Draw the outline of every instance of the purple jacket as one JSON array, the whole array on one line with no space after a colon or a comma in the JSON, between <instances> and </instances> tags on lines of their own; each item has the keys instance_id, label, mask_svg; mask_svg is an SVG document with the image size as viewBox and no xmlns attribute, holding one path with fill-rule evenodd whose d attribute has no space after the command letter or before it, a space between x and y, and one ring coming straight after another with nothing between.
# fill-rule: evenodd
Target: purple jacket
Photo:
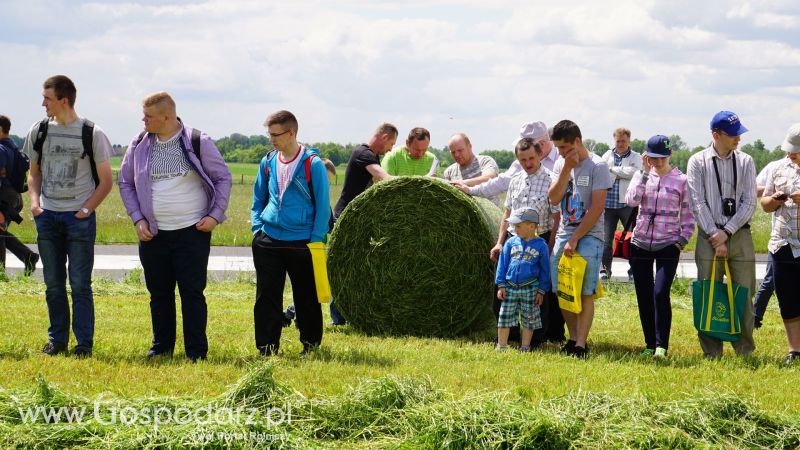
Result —
<instances>
[{"instance_id":1,"label":"purple jacket","mask_svg":"<svg viewBox=\"0 0 800 450\"><path fill-rule=\"evenodd\" d=\"M134 224L143 219L147 220L152 234L157 234L158 229L153 209L151 171L151 155L155 137L152 133L147 133L137 145L138 136L132 140L124 157L120 169L118 182L122 200L129 216ZM214 142L207 134L201 132L200 147L201 163L191 149L191 133L192 129L184 126L182 132L182 146L188 161L201 178L208 198L208 210L206 214L221 224L226 218L225 212L227 208L231 191L232 179L230 172Z\"/></svg>"}]
</instances>

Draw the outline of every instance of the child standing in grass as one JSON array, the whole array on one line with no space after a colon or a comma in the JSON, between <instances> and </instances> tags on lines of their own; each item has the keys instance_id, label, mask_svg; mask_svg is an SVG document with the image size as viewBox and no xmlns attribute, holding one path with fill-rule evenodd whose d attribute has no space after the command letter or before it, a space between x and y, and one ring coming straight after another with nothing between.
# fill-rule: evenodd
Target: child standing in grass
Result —
<instances>
[{"instance_id":1,"label":"child standing in grass","mask_svg":"<svg viewBox=\"0 0 800 450\"><path fill-rule=\"evenodd\" d=\"M520 352L530 352L530 345L534 330L542 327L540 308L544 294L551 289L549 254L549 249L546 242L536 234L539 221L538 213L532 209L525 208L512 213L507 221L515 226L516 235L506 242L499 258L496 276L496 283L498 287L498 298L502 301L498 322L498 337L497 350L506 350L510 329L517 326L520 315L523 328Z\"/></svg>"}]
</instances>

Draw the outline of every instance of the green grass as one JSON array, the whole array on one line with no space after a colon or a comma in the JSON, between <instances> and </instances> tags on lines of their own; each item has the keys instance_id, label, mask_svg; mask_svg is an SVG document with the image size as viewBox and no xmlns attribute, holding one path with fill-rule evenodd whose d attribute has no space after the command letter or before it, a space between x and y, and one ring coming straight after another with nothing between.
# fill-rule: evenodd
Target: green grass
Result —
<instances>
[{"instance_id":1,"label":"green grass","mask_svg":"<svg viewBox=\"0 0 800 450\"><path fill-rule=\"evenodd\" d=\"M673 327L669 360L661 362L637 356L643 345L632 286L612 283L608 288L609 297L599 302L590 341L593 356L585 362L560 355L553 344L532 354L496 353L491 342L493 330L454 340L396 337L367 337L347 328L326 327L321 350L303 359L295 327L284 329L280 353L266 367L253 345L252 305L255 287L247 275L238 280L210 283L206 292L209 310L209 360L195 365L184 361L180 343L174 359L145 360L151 333L147 291L135 275L118 282L96 280L96 336L94 358L87 360L46 356L38 352L46 339L47 315L41 282L16 278L0 284L5 310L0 345L0 447L62 447L66 446L115 447L143 446L152 438L163 445L194 446L189 429L167 427L155 438L149 428L19 424L17 404L84 404L103 398L138 407L154 403L202 405L212 402L265 405L290 401L297 412L297 424L279 430L286 446L346 446L456 448L547 443L558 449L573 441L579 449L611 446L646 447L794 448L800 445L796 407L800 394L795 385L800 369L780 365L786 350L785 335L774 303L767 313L764 327L756 332L757 351L753 357L737 358L728 346L722 360L703 360L692 323L687 281L678 281L673 290Z\"/></svg>"}]
</instances>

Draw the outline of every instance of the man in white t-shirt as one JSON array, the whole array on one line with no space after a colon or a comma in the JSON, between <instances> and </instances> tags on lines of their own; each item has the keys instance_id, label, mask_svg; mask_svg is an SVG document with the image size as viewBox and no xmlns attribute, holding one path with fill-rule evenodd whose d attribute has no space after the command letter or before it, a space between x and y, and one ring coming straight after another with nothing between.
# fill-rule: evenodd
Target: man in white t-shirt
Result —
<instances>
[{"instance_id":1,"label":"man in white t-shirt","mask_svg":"<svg viewBox=\"0 0 800 450\"><path fill-rule=\"evenodd\" d=\"M173 354L176 337L176 322L175 285L180 291L185 354L193 362L207 357L208 343L206 334L207 308L204 294L212 230L225 219L232 182L231 175L212 139L198 130L187 127L177 118L175 102L167 92L157 92L143 99L144 131L130 143L121 165L119 179L121 197L139 238L139 253L150 298L150 309L154 336L148 357Z\"/></svg>"}]
</instances>

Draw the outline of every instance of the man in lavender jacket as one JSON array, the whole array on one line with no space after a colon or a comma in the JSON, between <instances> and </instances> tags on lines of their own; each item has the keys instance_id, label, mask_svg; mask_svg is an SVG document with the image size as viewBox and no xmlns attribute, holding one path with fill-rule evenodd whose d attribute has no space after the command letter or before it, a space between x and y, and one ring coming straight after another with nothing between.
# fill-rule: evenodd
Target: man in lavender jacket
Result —
<instances>
[{"instance_id":1,"label":"man in lavender jacket","mask_svg":"<svg viewBox=\"0 0 800 450\"><path fill-rule=\"evenodd\" d=\"M177 282L181 300L185 353L187 358L194 362L207 357L208 345L206 333L207 311L204 293L212 230L225 219L231 188L231 175L212 139L196 130L184 126L176 114L175 103L167 92L159 92L144 98L143 109L145 131L132 141L124 157L119 174L119 184L122 200L135 227L139 240L139 253L150 298L150 306L153 331L153 341L147 357L173 354L176 335L175 288Z\"/></svg>"}]
</instances>

